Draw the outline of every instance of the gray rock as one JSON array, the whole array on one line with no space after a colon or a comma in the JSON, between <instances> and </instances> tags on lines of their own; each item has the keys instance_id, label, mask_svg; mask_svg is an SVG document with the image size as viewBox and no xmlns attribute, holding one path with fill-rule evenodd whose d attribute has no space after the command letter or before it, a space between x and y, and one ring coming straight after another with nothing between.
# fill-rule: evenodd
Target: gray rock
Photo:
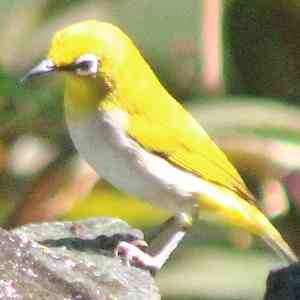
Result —
<instances>
[{"instance_id":1,"label":"gray rock","mask_svg":"<svg viewBox=\"0 0 300 300\"><path fill-rule=\"evenodd\" d=\"M0 228L0 299L26 300L30 299L69 300L120 299L124 300L147 299L161 299L153 279L149 273L133 267L126 267L119 258L112 257L111 249L115 244L105 236L111 236L117 234L128 234L142 238L142 232L132 229L125 223L119 220L108 218L100 218L77 222L60 222L33 224L21 227L9 232Z\"/></svg>"},{"instance_id":2,"label":"gray rock","mask_svg":"<svg viewBox=\"0 0 300 300\"><path fill-rule=\"evenodd\" d=\"M265 295L263 300L283 300L281 299L295 300L300 299L300 263L295 263L285 267L281 268L270 272L267 281L267 287Z\"/></svg>"}]
</instances>

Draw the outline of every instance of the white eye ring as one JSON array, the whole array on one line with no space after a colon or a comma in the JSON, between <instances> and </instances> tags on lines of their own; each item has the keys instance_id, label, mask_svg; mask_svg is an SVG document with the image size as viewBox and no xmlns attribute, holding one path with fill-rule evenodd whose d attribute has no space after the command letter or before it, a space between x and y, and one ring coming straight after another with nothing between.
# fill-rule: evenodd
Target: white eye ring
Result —
<instances>
[{"instance_id":1,"label":"white eye ring","mask_svg":"<svg viewBox=\"0 0 300 300\"><path fill-rule=\"evenodd\" d=\"M97 73L98 69L98 59L96 55L92 54L86 54L84 55L83 55L76 60L75 65L77 66L75 70L78 75L83 76L91 76L95 77Z\"/></svg>"}]
</instances>

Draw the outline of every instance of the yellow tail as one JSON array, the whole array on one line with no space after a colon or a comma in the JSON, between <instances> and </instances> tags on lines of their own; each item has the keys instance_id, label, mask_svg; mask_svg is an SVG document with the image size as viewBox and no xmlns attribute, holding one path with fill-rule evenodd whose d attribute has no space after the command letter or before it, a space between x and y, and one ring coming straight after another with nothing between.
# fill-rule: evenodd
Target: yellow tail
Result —
<instances>
[{"instance_id":1,"label":"yellow tail","mask_svg":"<svg viewBox=\"0 0 300 300\"><path fill-rule=\"evenodd\" d=\"M277 230L258 208L256 208L252 211L256 212L254 214L257 225L257 229L255 233L259 235L275 252L276 254L290 264L293 263L298 262L298 259L296 255L286 242L281 235Z\"/></svg>"},{"instance_id":2,"label":"yellow tail","mask_svg":"<svg viewBox=\"0 0 300 300\"><path fill-rule=\"evenodd\" d=\"M287 263L291 264L299 261L296 255L293 251L281 236L276 230L276 236L273 234L263 235L262 238L274 251L278 256L284 259Z\"/></svg>"},{"instance_id":3,"label":"yellow tail","mask_svg":"<svg viewBox=\"0 0 300 300\"><path fill-rule=\"evenodd\" d=\"M298 262L298 258L276 229L261 211L253 204L243 199L236 194L223 189L221 193L215 193L210 197L200 196L198 200L199 206L199 218L208 220L212 220L230 225L239 227L262 238L277 254L289 263L293 263Z\"/></svg>"}]
</instances>

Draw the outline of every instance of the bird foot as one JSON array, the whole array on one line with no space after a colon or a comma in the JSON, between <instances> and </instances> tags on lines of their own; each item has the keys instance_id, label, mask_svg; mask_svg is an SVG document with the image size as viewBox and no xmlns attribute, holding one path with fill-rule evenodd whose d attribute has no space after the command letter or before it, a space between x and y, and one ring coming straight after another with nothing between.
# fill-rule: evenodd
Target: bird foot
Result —
<instances>
[{"instance_id":1,"label":"bird foot","mask_svg":"<svg viewBox=\"0 0 300 300\"><path fill-rule=\"evenodd\" d=\"M114 251L115 256L121 257L126 264L150 271L152 275L155 275L157 271L159 271L174 251L179 243L184 237L187 231L191 226L191 221L189 216L183 213L182 213L170 218L164 223L158 235L152 239L149 248L146 242L138 239L133 240L127 239L128 240L121 239L117 244Z\"/></svg>"},{"instance_id":2,"label":"bird foot","mask_svg":"<svg viewBox=\"0 0 300 300\"><path fill-rule=\"evenodd\" d=\"M139 241L129 242L123 241L119 242L117 246L114 251L115 256L121 257L124 263L128 266L134 266L141 269L150 271L153 276L160 268L161 264L158 257L152 256L145 252L146 248L143 243L147 243L144 241L137 240Z\"/></svg>"}]
</instances>

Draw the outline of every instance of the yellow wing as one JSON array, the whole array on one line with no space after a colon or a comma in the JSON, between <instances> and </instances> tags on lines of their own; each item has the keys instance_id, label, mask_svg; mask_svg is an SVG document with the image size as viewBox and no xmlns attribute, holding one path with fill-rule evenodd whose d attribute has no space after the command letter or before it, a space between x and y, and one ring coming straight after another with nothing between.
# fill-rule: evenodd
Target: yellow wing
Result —
<instances>
[{"instance_id":1,"label":"yellow wing","mask_svg":"<svg viewBox=\"0 0 300 300\"><path fill-rule=\"evenodd\" d=\"M145 149L157 154L166 159L171 163L204 179L233 191L246 200L251 201L255 200L254 196L250 193L242 179L237 171L229 161L225 155L211 139L198 123L193 119L191 115L187 112L178 104L173 102L167 110L156 111L156 114L134 114L130 119L128 131L128 135L141 145ZM157 114L164 115L159 117Z\"/></svg>"}]
</instances>

